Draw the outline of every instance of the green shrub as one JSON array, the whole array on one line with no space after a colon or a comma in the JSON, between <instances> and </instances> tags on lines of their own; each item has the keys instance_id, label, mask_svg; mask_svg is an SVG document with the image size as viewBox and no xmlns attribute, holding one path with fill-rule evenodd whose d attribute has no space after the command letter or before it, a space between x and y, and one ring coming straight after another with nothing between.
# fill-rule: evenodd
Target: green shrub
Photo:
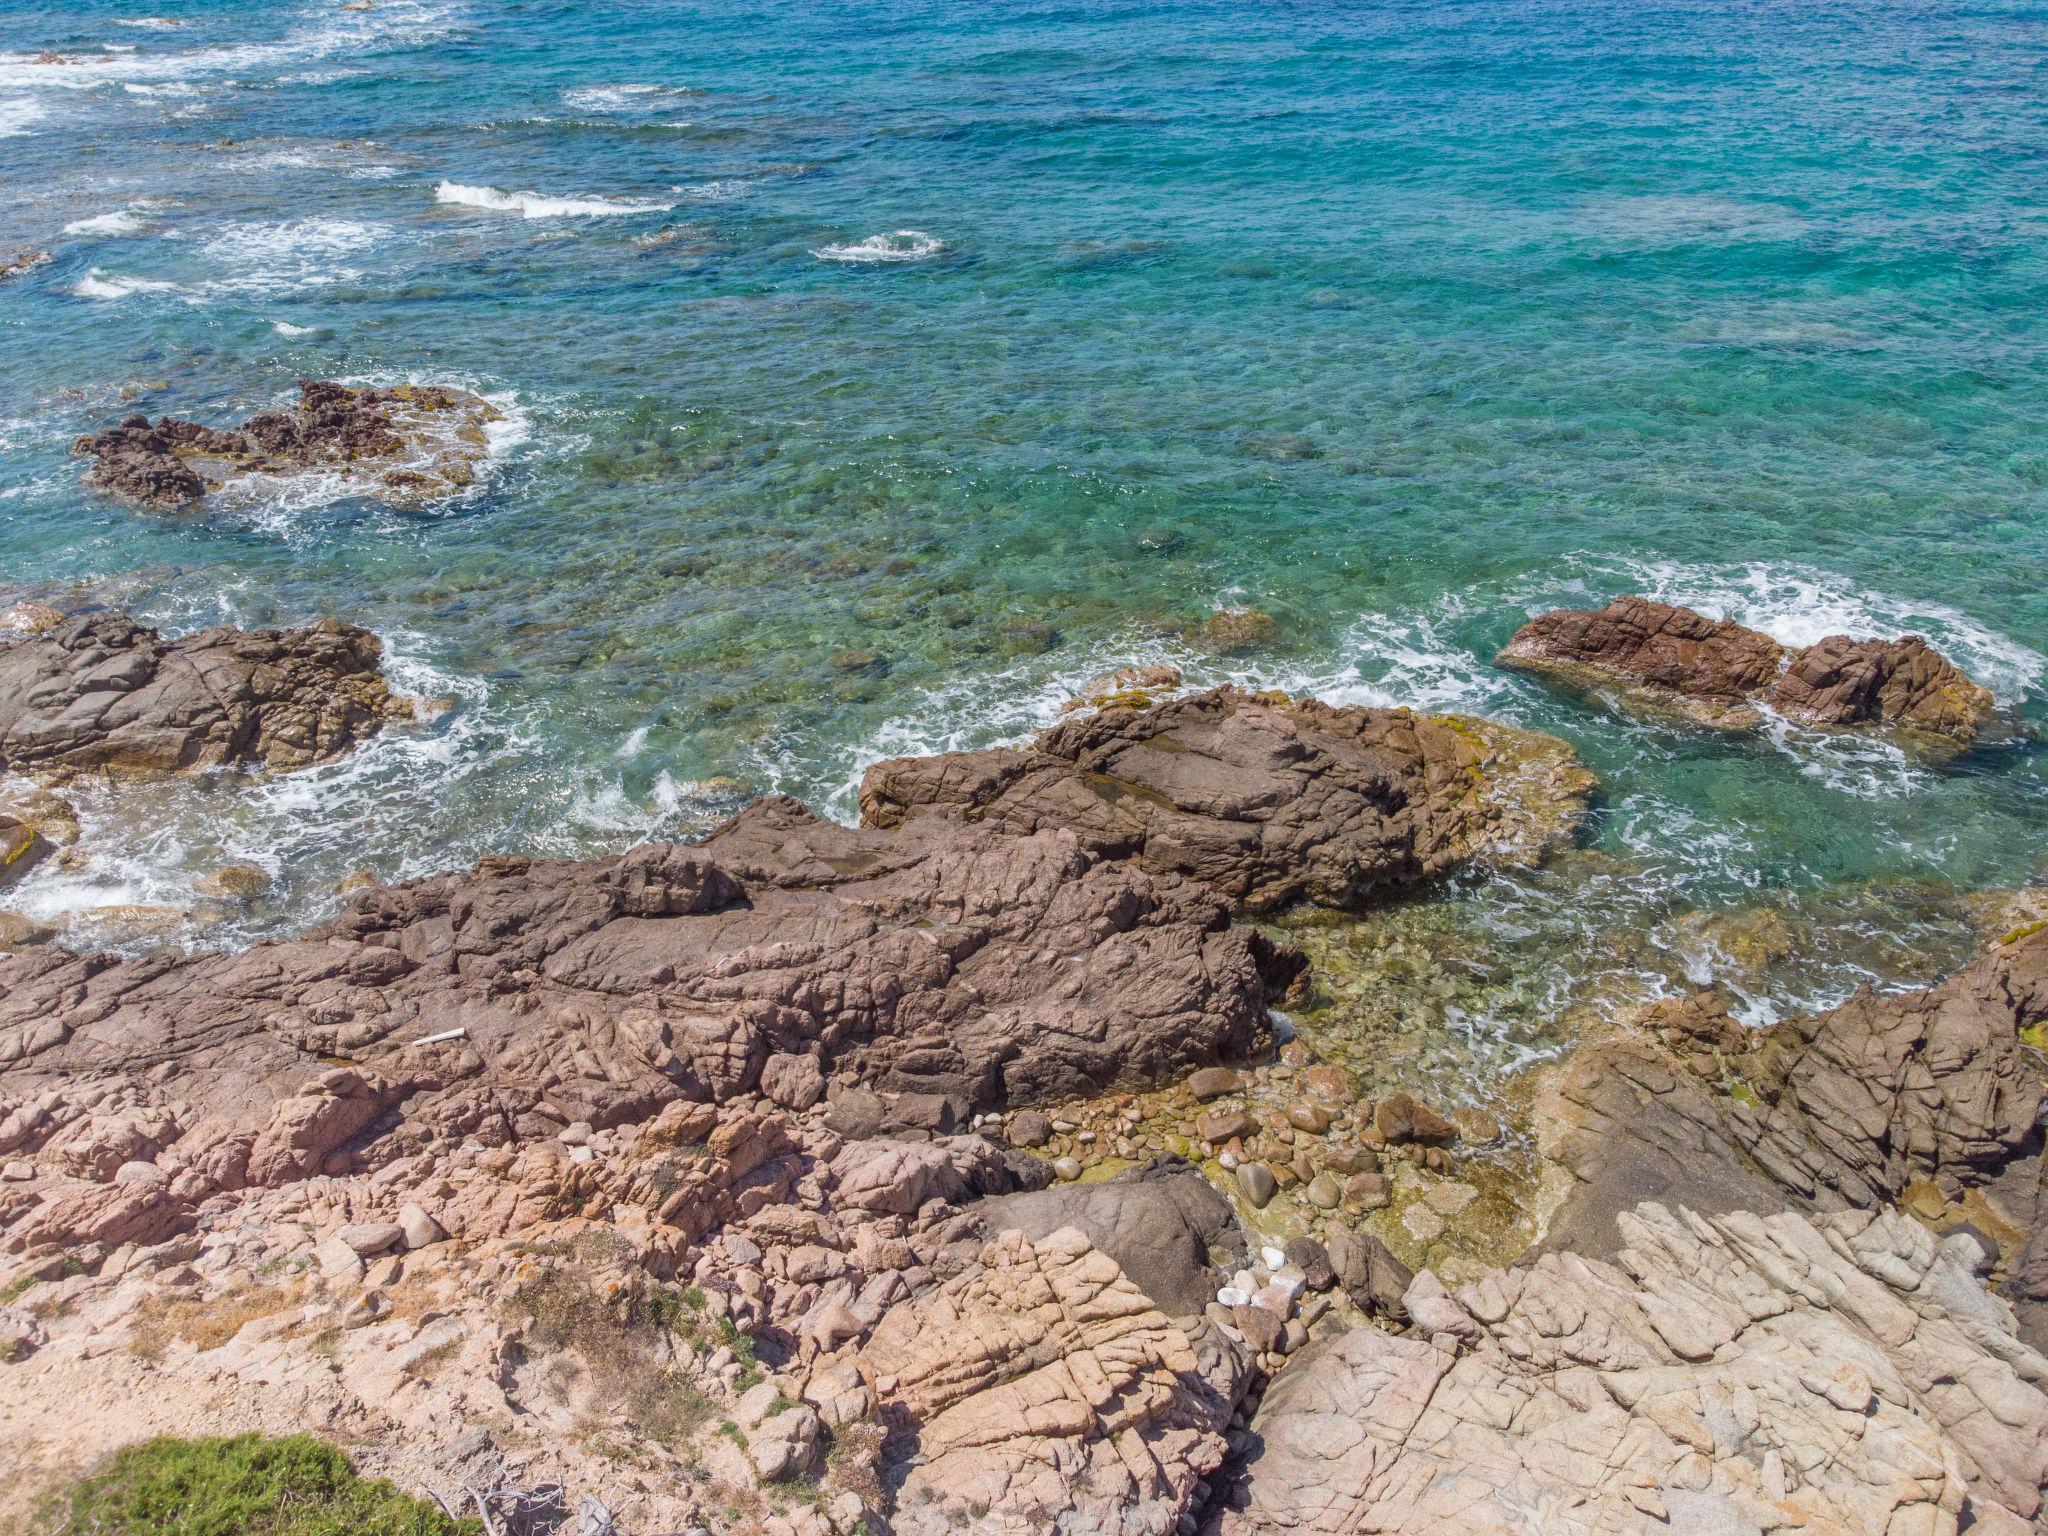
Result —
<instances>
[{"instance_id":1,"label":"green shrub","mask_svg":"<svg viewBox=\"0 0 2048 1536\"><path fill-rule=\"evenodd\" d=\"M58 1507L62 1517L55 1525L68 1536L481 1536L476 1519L451 1520L434 1504L400 1493L388 1481L362 1479L339 1448L306 1434L275 1438L251 1435L187 1440L165 1437L124 1448L79 1483Z\"/></svg>"}]
</instances>

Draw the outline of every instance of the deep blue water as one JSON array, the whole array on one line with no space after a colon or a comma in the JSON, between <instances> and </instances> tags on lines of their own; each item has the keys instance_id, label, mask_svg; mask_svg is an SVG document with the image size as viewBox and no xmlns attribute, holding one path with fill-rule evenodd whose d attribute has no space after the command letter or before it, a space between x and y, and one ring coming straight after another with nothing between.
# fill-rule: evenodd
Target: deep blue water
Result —
<instances>
[{"instance_id":1,"label":"deep blue water","mask_svg":"<svg viewBox=\"0 0 2048 1536\"><path fill-rule=\"evenodd\" d=\"M225 4L85 5L0 9L0 246L49 248L52 263L0 288L0 578L10 590L121 603L172 627L345 615L389 635L402 682L457 701L440 721L310 777L89 804L104 855L95 870L32 886L29 905L172 897L208 863L254 857L282 878L248 932L307 922L344 871L411 874L500 848L584 851L703 826L757 788L782 787L844 815L859 767L879 754L1015 736L1103 666L1144 657L1345 699L1493 712L1568 735L1607 785L1594 843L1641 905L1485 897L1568 948L1586 923L1769 900L1839 914L1936 963L1959 941L1924 893L2023 883L2043 860L2041 758L2029 740L1936 772L1883 747L1807 738L1732 743L1616 721L1491 669L1492 651L1533 610L1647 589L1801 638L1921 630L2037 721L2047 640L2048 6L2015 4L1412 3L1372 5L576 5L380 0L372 7ZM490 392L512 415L488 484L456 504L409 512L306 489L151 517L83 493L68 441L136 407L221 420L277 401L302 376L455 381ZM1278 618L1277 643L1243 658L1204 658L1181 634L1217 606L1246 602ZM1793 991L1830 994L1870 971L1844 958Z\"/></svg>"}]
</instances>

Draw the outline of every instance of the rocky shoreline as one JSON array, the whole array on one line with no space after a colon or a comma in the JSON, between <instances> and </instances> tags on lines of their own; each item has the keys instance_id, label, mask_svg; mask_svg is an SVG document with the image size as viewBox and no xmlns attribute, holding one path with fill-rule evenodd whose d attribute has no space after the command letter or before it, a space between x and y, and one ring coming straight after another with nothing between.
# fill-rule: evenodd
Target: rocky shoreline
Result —
<instances>
[{"instance_id":1,"label":"rocky shoreline","mask_svg":"<svg viewBox=\"0 0 2048 1536\"><path fill-rule=\"evenodd\" d=\"M1596 786L1564 742L1496 723L1218 688L1185 694L1163 673L1107 686L1028 746L877 763L850 829L774 796L700 840L585 861L488 858L472 871L362 891L326 926L240 951L90 956L43 942L0 956L0 1425L32 1488L51 1486L115 1445L153 1432L320 1429L402 1484L444 1493L559 1482L602 1499L619 1532L1114 1533L1742 1530L2048 1530L2048 1206L2042 1164L2048 929L2022 926L1946 981L1750 1032L1711 994L1669 1000L1547 1070L1527 1134L1539 1173L1506 1195L1488 1185L1499 1120L1371 1085L1291 1039L1285 1010L1317 986L1305 957L1251 921L1302 904L1354 909L1462 870L1532 862L1571 842ZM341 625L166 640L101 614L0 645L0 760L30 774L290 768L339 754L403 712L378 675L375 638ZM1913 653L1834 716L1942 733L1925 701L1967 696ZM1692 615L1654 629L1758 662L1730 702L1803 672ZM1513 1263L1426 1267L1436 1233L1463 1225Z\"/></svg>"}]
</instances>

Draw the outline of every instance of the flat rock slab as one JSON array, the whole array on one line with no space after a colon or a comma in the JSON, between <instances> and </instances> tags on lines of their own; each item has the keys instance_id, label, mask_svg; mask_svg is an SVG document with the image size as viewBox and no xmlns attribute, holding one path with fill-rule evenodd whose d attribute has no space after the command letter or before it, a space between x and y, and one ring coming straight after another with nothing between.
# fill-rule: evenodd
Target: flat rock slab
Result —
<instances>
[{"instance_id":1,"label":"flat rock slab","mask_svg":"<svg viewBox=\"0 0 2048 1536\"><path fill-rule=\"evenodd\" d=\"M864 823L884 828L935 815L1022 832L1057 827L1071 832L1093 851L1200 881L1248 912L1269 911L1303 899L1345 908L1476 861L1529 862L1577 828L1594 781L1557 739L1470 718L1332 706L1228 686L1164 702L1110 707L1065 721L1042 734L1033 746L884 761L868 769L859 794Z\"/></svg>"}]
</instances>

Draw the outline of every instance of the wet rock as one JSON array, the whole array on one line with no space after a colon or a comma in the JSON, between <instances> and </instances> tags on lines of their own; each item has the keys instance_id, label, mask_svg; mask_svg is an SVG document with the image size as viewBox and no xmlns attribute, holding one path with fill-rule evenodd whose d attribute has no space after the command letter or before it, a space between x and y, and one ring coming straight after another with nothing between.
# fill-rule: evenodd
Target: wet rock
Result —
<instances>
[{"instance_id":1,"label":"wet rock","mask_svg":"<svg viewBox=\"0 0 2048 1536\"><path fill-rule=\"evenodd\" d=\"M1331 1113L1323 1107L1295 1100L1286 1107L1285 1114L1289 1124L1312 1135L1321 1135L1328 1131L1332 1121Z\"/></svg>"},{"instance_id":2,"label":"wet rock","mask_svg":"<svg viewBox=\"0 0 2048 1536\"><path fill-rule=\"evenodd\" d=\"M469 486L488 453L487 425L503 415L480 397L460 389L407 385L388 389L354 388L331 382L300 381L300 398L293 408L261 413L226 431L166 416L153 423L138 413L105 432L76 439L72 452L95 460L85 479L89 486L152 510L172 510L196 504L212 489L246 474L286 475L316 470L363 478L367 490L402 500L444 496Z\"/></svg>"},{"instance_id":3,"label":"wet rock","mask_svg":"<svg viewBox=\"0 0 2048 1536\"><path fill-rule=\"evenodd\" d=\"M0 281L21 277L49 263L53 259L50 251L37 249L17 249L0 256Z\"/></svg>"},{"instance_id":4,"label":"wet rock","mask_svg":"<svg viewBox=\"0 0 2048 1536\"><path fill-rule=\"evenodd\" d=\"M411 718L410 704L392 694L380 672L381 643L367 631L329 619L301 629L244 631L220 627L171 641L117 613L78 616L43 634L0 643L0 767L58 780L83 772L147 775L242 764L285 770L334 759L377 732L387 721Z\"/></svg>"},{"instance_id":5,"label":"wet rock","mask_svg":"<svg viewBox=\"0 0 2048 1536\"><path fill-rule=\"evenodd\" d=\"M1927 1231L1897 1213L1698 1217L1648 1205L1622 1217L1622 1244L1613 1263L1553 1253L1448 1292L1425 1272L1406 1293L1418 1329L1407 1338L1362 1328L1310 1345L1272 1385L1251 1427L1262 1447L1220 1528L1225 1535L1527 1529L1531 1509L1568 1510L1571 1530L2023 1531L2034 1528L2048 1481L2048 1405L2041 1358L2012 1337L2010 1316Z\"/></svg>"},{"instance_id":6,"label":"wet rock","mask_svg":"<svg viewBox=\"0 0 2048 1536\"><path fill-rule=\"evenodd\" d=\"M1211 1110L1197 1120L1197 1133L1203 1140L1219 1145L1235 1139L1248 1139L1257 1134L1259 1127L1255 1119L1242 1110Z\"/></svg>"},{"instance_id":7,"label":"wet rock","mask_svg":"<svg viewBox=\"0 0 2048 1536\"><path fill-rule=\"evenodd\" d=\"M1148 664L1120 668L1113 672L1092 678L1083 685L1080 694L1060 705L1062 714L1084 709L1149 707L1158 696L1176 691L1182 686L1183 676L1178 668L1164 664Z\"/></svg>"},{"instance_id":8,"label":"wet rock","mask_svg":"<svg viewBox=\"0 0 2048 1536\"><path fill-rule=\"evenodd\" d=\"M42 633L59 626L65 621L66 616L61 609L30 600L21 600L0 610L0 630L16 635L30 635Z\"/></svg>"},{"instance_id":9,"label":"wet rock","mask_svg":"<svg viewBox=\"0 0 2048 1536\"><path fill-rule=\"evenodd\" d=\"M235 863L209 871L194 880L193 891L200 896L242 902L248 901L267 893L272 883L270 875L258 866Z\"/></svg>"},{"instance_id":10,"label":"wet rock","mask_svg":"<svg viewBox=\"0 0 2048 1536\"><path fill-rule=\"evenodd\" d=\"M1577 826L1593 782L1563 742L1472 719L1331 706L1225 687L1141 709L1112 710L1071 719L1042 734L1034 746L879 762L864 777L859 799L865 824L886 828L937 816L1020 832L1066 828L1094 852L1200 881L1250 911L1265 911L1304 899L1343 908L1477 860L1528 862Z\"/></svg>"},{"instance_id":11,"label":"wet rock","mask_svg":"<svg viewBox=\"0 0 2048 1536\"><path fill-rule=\"evenodd\" d=\"M1342 1187L1335 1178L1326 1173L1318 1173L1310 1180L1304 1192L1308 1200L1319 1209L1328 1210L1333 1209L1340 1203L1343 1194Z\"/></svg>"},{"instance_id":12,"label":"wet rock","mask_svg":"<svg viewBox=\"0 0 2048 1536\"><path fill-rule=\"evenodd\" d=\"M1378 1103L1374 1111L1374 1126L1389 1145L1420 1144L1426 1146L1444 1146L1456 1141L1458 1134L1456 1127L1435 1110L1405 1092L1394 1094Z\"/></svg>"},{"instance_id":13,"label":"wet rock","mask_svg":"<svg viewBox=\"0 0 2048 1536\"><path fill-rule=\"evenodd\" d=\"M1916 636L1858 641L1834 635L1796 652L1752 629L1639 597L1622 597L1597 612L1562 610L1543 615L1521 628L1499 655L1500 665L1537 673L1571 685L1622 689L1627 697L1722 730L1752 730L1763 724L1765 707L1797 723L1817 726L1889 728L1959 746L1973 741L1991 717L1994 698Z\"/></svg>"}]
</instances>

